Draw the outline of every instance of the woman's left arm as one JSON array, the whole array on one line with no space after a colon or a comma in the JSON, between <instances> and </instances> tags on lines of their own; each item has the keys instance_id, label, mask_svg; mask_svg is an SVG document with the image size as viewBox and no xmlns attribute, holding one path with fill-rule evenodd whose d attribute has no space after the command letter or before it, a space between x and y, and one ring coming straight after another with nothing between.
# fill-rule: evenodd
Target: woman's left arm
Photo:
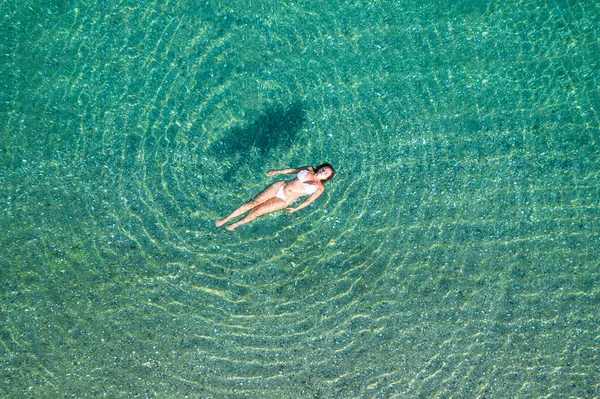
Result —
<instances>
[{"instance_id":1,"label":"woman's left arm","mask_svg":"<svg viewBox=\"0 0 600 399\"><path fill-rule=\"evenodd\" d=\"M274 169L269 170L266 174L268 176L273 176L277 174L296 174L303 170L315 171L313 170L315 169L311 166L302 166L304 167L294 168L290 168L278 170Z\"/></svg>"},{"instance_id":2,"label":"woman's left arm","mask_svg":"<svg viewBox=\"0 0 600 399\"><path fill-rule=\"evenodd\" d=\"M286 212L291 213L293 213L306 207L320 196L324 191L324 187L323 186L316 188L316 191L301 204L295 208L288 208L287 207Z\"/></svg>"}]
</instances>

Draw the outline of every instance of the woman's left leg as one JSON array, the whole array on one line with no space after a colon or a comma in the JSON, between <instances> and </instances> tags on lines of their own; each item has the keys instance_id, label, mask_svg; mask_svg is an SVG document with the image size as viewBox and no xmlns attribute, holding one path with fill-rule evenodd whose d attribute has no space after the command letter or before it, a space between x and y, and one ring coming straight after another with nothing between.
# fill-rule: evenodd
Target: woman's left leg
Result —
<instances>
[{"instance_id":1,"label":"woman's left leg","mask_svg":"<svg viewBox=\"0 0 600 399\"><path fill-rule=\"evenodd\" d=\"M226 227L229 230L233 230L237 227L244 224L252 221L259 216L285 208L287 206L287 202L279 198L272 198L259 205L251 210L245 217L234 223Z\"/></svg>"}]
</instances>

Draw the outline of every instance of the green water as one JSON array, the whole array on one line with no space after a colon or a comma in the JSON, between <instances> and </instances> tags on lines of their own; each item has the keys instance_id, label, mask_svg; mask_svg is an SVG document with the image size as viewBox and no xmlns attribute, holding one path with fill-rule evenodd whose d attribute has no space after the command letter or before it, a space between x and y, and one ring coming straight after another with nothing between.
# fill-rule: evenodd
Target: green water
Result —
<instances>
[{"instance_id":1,"label":"green water","mask_svg":"<svg viewBox=\"0 0 600 399\"><path fill-rule=\"evenodd\" d=\"M600 71L600 4L594 1L323 2L237 1L63 1L39 2L0 1L0 396L10 398L432 398L600 398ZM267 169L331 162L338 172L318 201L296 214L270 214L229 233L213 224L272 181Z\"/></svg>"}]
</instances>

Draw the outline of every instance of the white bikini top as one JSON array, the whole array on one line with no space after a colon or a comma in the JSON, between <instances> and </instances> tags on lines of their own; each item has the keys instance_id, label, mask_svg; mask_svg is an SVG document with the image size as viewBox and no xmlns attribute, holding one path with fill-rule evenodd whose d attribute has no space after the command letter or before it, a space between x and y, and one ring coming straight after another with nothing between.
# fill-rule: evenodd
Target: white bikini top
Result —
<instances>
[{"instance_id":1,"label":"white bikini top","mask_svg":"<svg viewBox=\"0 0 600 399\"><path fill-rule=\"evenodd\" d=\"M312 194L316 191L317 187L316 184L310 183L304 183L303 180L308 172L310 172L307 170L302 170L297 174L297 178L302 182L303 182L303 186L306 194Z\"/></svg>"}]
</instances>

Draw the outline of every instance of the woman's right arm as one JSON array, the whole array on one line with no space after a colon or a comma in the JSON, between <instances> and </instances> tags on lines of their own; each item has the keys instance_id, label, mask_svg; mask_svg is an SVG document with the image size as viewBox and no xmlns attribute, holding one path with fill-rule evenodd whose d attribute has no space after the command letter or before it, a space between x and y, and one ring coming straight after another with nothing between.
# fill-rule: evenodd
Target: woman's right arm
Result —
<instances>
[{"instance_id":1,"label":"woman's right arm","mask_svg":"<svg viewBox=\"0 0 600 399\"><path fill-rule=\"evenodd\" d=\"M277 170L272 169L267 172L267 176L272 176L278 174L296 174L303 170L308 170L313 171L313 167L311 166L302 166L304 167L296 168L292 168Z\"/></svg>"}]
</instances>

